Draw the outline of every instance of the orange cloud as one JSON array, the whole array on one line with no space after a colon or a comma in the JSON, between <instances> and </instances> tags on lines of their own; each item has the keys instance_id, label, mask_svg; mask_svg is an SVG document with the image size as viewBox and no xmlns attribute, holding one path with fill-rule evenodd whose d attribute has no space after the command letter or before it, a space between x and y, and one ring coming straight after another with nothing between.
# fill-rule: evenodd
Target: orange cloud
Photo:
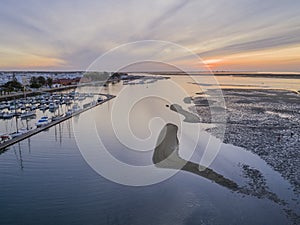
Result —
<instances>
[{"instance_id":1,"label":"orange cloud","mask_svg":"<svg viewBox=\"0 0 300 225\"><path fill-rule=\"evenodd\" d=\"M291 46L283 48L277 48L264 50L244 52L228 55L218 56L218 58L210 59L205 59L204 62L213 70L263 70L296 71L300 70L299 62L300 64L300 45L296 46Z\"/></svg>"},{"instance_id":2,"label":"orange cloud","mask_svg":"<svg viewBox=\"0 0 300 225\"><path fill-rule=\"evenodd\" d=\"M52 57L48 57L42 56L23 53L17 52L19 53L13 52L11 53L1 54L0 61L0 68L5 69L17 68L24 69L32 69L49 68L53 68L58 67L63 65L67 65L65 61L58 58Z\"/></svg>"}]
</instances>

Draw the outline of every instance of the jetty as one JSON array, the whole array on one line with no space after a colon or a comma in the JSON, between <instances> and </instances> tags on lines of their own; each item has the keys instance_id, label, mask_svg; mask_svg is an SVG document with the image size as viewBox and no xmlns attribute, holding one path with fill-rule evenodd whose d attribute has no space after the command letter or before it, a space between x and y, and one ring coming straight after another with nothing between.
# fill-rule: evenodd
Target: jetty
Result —
<instances>
[{"instance_id":1,"label":"jetty","mask_svg":"<svg viewBox=\"0 0 300 225\"><path fill-rule=\"evenodd\" d=\"M52 121L45 125L41 127L38 127L34 129L32 129L25 133L11 139L7 140L4 142L0 144L0 152L5 151L7 147L8 147L17 143L25 139L37 134L54 126L60 123L80 114L98 106L116 97L117 96L106 94L98 94L99 96L103 96L107 98L89 105L87 107L74 112L73 113L69 115L65 115L65 116L54 121Z\"/></svg>"}]
</instances>

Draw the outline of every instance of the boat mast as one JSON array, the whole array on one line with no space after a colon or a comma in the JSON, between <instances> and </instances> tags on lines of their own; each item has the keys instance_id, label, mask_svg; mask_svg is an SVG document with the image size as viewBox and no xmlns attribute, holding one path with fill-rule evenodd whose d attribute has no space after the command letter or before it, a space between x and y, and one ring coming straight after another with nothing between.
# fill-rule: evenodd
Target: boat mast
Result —
<instances>
[{"instance_id":1,"label":"boat mast","mask_svg":"<svg viewBox=\"0 0 300 225\"><path fill-rule=\"evenodd\" d=\"M16 124L17 134L19 132L18 125L18 121L16 107L16 101L14 97L14 100L15 112Z\"/></svg>"},{"instance_id":2,"label":"boat mast","mask_svg":"<svg viewBox=\"0 0 300 225\"><path fill-rule=\"evenodd\" d=\"M28 119L26 116L26 124L27 130L29 130Z\"/></svg>"},{"instance_id":3,"label":"boat mast","mask_svg":"<svg viewBox=\"0 0 300 225\"><path fill-rule=\"evenodd\" d=\"M25 84L23 87L23 91L24 99L27 100L27 98L25 90Z\"/></svg>"}]
</instances>

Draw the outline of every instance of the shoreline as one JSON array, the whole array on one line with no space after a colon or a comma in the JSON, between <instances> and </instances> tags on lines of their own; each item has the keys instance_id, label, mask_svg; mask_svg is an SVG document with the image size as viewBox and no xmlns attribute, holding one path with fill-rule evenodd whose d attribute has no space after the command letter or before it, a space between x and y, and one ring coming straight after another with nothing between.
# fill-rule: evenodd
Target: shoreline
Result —
<instances>
[{"instance_id":1,"label":"shoreline","mask_svg":"<svg viewBox=\"0 0 300 225\"><path fill-rule=\"evenodd\" d=\"M53 92L67 90L71 89L75 89L79 86L77 85L71 85L62 87L54 88L48 89L50 88L33 91L30 91L22 92L6 95L1 95L0 98L0 102L3 101L11 100L15 98L21 98L25 96L31 96L40 95L41 93L48 92Z\"/></svg>"},{"instance_id":2,"label":"shoreline","mask_svg":"<svg viewBox=\"0 0 300 225\"><path fill-rule=\"evenodd\" d=\"M133 73L144 73L156 75L171 76L188 76L186 75L195 76L208 76L212 75L217 76L223 76L244 77L254 77L263 78L261 77L270 78L279 78L296 79L300 79L300 72L284 72L280 73L272 72L239 72L231 71L233 72L228 71L224 72L220 71L205 71L201 72L193 71L189 71L175 72L168 71L164 72L130 72Z\"/></svg>"},{"instance_id":3,"label":"shoreline","mask_svg":"<svg viewBox=\"0 0 300 225\"><path fill-rule=\"evenodd\" d=\"M56 88L43 88L39 90L23 92L20 92L8 95L1 95L0 98L0 102L3 101L11 100L15 98L21 98L25 96L31 96L40 95L41 93L48 92L50 93L58 91L62 91L66 90L75 89L79 87L91 85L91 84L94 85L103 84L103 82L94 82L92 83L82 83L71 85L58 87Z\"/></svg>"}]
</instances>

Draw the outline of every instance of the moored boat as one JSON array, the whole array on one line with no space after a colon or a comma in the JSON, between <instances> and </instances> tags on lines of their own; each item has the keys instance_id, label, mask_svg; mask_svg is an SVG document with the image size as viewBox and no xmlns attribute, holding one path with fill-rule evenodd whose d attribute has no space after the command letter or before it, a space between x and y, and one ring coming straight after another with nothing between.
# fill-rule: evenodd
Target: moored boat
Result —
<instances>
[{"instance_id":1,"label":"moored boat","mask_svg":"<svg viewBox=\"0 0 300 225\"><path fill-rule=\"evenodd\" d=\"M9 135L11 138L15 138L24 134L30 131L28 130L24 128L25 129L21 129L15 132L9 134Z\"/></svg>"},{"instance_id":2,"label":"moored boat","mask_svg":"<svg viewBox=\"0 0 300 225\"><path fill-rule=\"evenodd\" d=\"M36 123L36 126L39 127L45 126L46 125L50 123L48 122L50 122L48 117L46 116L41 117Z\"/></svg>"},{"instance_id":3,"label":"moored boat","mask_svg":"<svg viewBox=\"0 0 300 225\"><path fill-rule=\"evenodd\" d=\"M36 116L36 112L33 110L31 111L27 111L21 114L20 117L22 119L24 119L34 117Z\"/></svg>"},{"instance_id":4,"label":"moored boat","mask_svg":"<svg viewBox=\"0 0 300 225\"><path fill-rule=\"evenodd\" d=\"M59 106L54 103L50 103L49 106L49 111L54 112L58 107Z\"/></svg>"},{"instance_id":5,"label":"moored boat","mask_svg":"<svg viewBox=\"0 0 300 225\"><path fill-rule=\"evenodd\" d=\"M72 107L72 111L75 112L79 111L81 108L78 104L74 104Z\"/></svg>"},{"instance_id":6,"label":"moored boat","mask_svg":"<svg viewBox=\"0 0 300 225\"><path fill-rule=\"evenodd\" d=\"M10 119L14 117L15 115L15 113L11 112L5 112L2 116L3 119Z\"/></svg>"},{"instance_id":7,"label":"moored boat","mask_svg":"<svg viewBox=\"0 0 300 225\"><path fill-rule=\"evenodd\" d=\"M51 120L53 121L57 121L63 118L64 118L65 115L63 114L61 115L57 115L52 117Z\"/></svg>"},{"instance_id":8,"label":"moored boat","mask_svg":"<svg viewBox=\"0 0 300 225\"><path fill-rule=\"evenodd\" d=\"M8 134L4 134L0 135L0 143L3 143L8 140L12 139L12 137Z\"/></svg>"}]
</instances>

